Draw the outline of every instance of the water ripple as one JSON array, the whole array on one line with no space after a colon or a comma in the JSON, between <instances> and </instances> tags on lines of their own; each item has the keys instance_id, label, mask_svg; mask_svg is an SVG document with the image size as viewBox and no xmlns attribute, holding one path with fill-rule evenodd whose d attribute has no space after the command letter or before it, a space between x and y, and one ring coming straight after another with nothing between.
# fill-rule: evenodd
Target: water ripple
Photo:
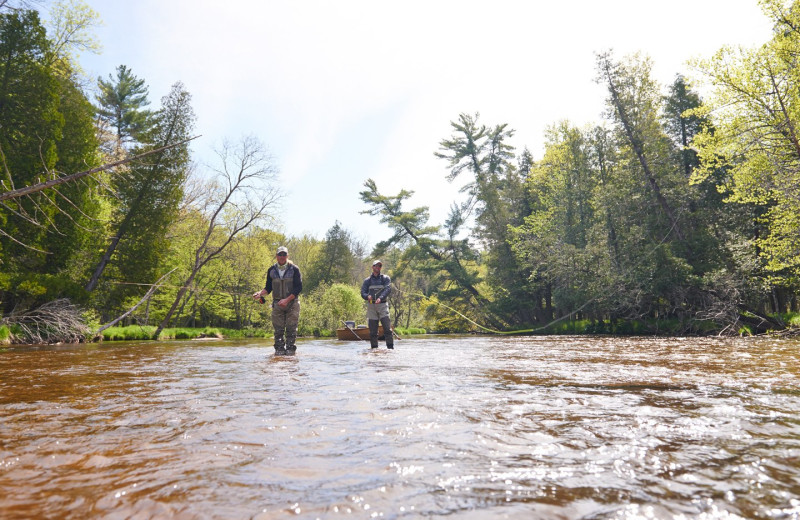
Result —
<instances>
[{"instance_id":1,"label":"water ripple","mask_svg":"<svg viewBox=\"0 0 800 520\"><path fill-rule=\"evenodd\" d=\"M800 518L800 343L762 339L530 337L423 337L399 341L395 351L371 351L360 344L320 340L302 342L295 358L273 358L270 345L255 341L170 342L10 349L0 354L0 513L3 518L385 518L575 518L598 519L669 518Z\"/></svg>"}]
</instances>

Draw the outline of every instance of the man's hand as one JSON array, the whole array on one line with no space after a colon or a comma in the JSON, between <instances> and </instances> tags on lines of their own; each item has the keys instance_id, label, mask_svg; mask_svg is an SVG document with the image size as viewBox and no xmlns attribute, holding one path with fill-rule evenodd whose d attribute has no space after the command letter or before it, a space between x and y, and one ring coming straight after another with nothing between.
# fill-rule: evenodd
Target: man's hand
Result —
<instances>
[{"instance_id":1,"label":"man's hand","mask_svg":"<svg viewBox=\"0 0 800 520\"><path fill-rule=\"evenodd\" d=\"M378 297L375 303L378 304L382 303L381 302L381 299L379 298Z\"/></svg>"}]
</instances>

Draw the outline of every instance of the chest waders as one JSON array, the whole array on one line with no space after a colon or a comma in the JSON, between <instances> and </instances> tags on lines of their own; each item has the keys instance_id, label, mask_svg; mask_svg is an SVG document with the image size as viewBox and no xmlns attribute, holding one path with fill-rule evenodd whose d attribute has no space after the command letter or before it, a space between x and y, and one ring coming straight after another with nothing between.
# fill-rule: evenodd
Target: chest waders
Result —
<instances>
[{"instance_id":1,"label":"chest waders","mask_svg":"<svg viewBox=\"0 0 800 520\"><path fill-rule=\"evenodd\" d=\"M273 298L271 318L274 330L274 347L277 355L285 354L292 355L296 353L296 345L297 329L300 311L300 303L296 296L284 309L278 305L278 301L287 297L291 294L294 286L294 280L295 270L292 264L287 267L283 279L280 275L277 266L269 272L272 282L272 289L271 293Z\"/></svg>"},{"instance_id":2,"label":"chest waders","mask_svg":"<svg viewBox=\"0 0 800 520\"><path fill-rule=\"evenodd\" d=\"M387 348L393 349L394 338L392 334L389 312L388 302L382 301L379 304L368 302L367 316L370 333L370 345L373 349L378 348L378 330L379 322L383 327L385 340ZM383 282L383 277L379 280L371 280L368 290L369 295L371 295L374 302L378 295L383 293L387 286Z\"/></svg>"}]
</instances>

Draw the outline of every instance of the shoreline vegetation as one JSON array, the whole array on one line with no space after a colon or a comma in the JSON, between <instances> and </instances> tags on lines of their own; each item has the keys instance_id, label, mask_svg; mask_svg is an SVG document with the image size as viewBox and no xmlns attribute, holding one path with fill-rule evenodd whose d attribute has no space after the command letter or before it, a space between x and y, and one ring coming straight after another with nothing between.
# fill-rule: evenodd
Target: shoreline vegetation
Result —
<instances>
[{"instance_id":1,"label":"shoreline vegetation","mask_svg":"<svg viewBox=\"0 0 800 520\"><path fill-rule=\"evenodd\" d=\"M156 340L217 339L227 339L272 338L272 334L268 330L251 328L243 329L234 329L218 327L180 327L164 329ZM119 327L110 327L94 337L88 334L84 340L78 342L62 341L51 341L50 344L63 343L78 343L124 341L141 341L154 340L155 326L128 325ZM16 335L8 326L0 325L0 345L24 345L33 343L25 341L17 341L22 335ZM307 338L336 338L336 330L322 330L300 336ZM427 334L427 330L420 328L398 328L394 329L399 335L404 336Z\"/></svg>"},{"instance_id":2,"label":"shoreline vegetation","mask_svg":"<svg viewBox=\"0 0 800 520\"><path fill-rule=\"evenodd\" d=\"M288 234L280 223L282 200L280 161L254 133L217 144L213 164L198 161L190 145L198 136L191 92L179 77L153 104L147 81L124 64L92 81L82 76L77 58L100 19L84 2L55 3L51 18L30 7L37 2L0 3L0 110L0 343L34 345L118 340L270 337L270 305L258 305L250 296L261 287L278 247L286 247L303 274L302 308L298 330L300 337L332 337L344 317L365 316L360 287L378 257L392 281L391 322L435 334L574 334L688 336L797 336L800 329L800 123L797 57L800 53L800 0L761 0L763 11L775 26L772 36L756 49L725 47L711 57L693 60L691 78L677 71L670 85L659 82L646 51L620 57L598 48L594 69L585 71L606 94L597 107L601 119L579 125L561 118L547 127L536 157L525 144L512 143L516 130L503 121L482 121L479 113L458 112L433 151L445 179L458 185L459 196L435 203L451 207L444 221L431 221L431 206L412 206L416 181L404 178L398 192L388 192L371 177L350 191L362 204L360 212L379 220L386 233L372 246L337 219L321 239L315 233ZM311 189L309 202L322 195Z\"/></svg>"},{"instance_id":3,"label":"shoreline vegetation","mask_svg":"<svg viewBox=\"0 0 800 520\"><path fill-rule=\"evenodd\" d=\"M692 333L686 334L686 324L673 320L641 320L621 321L614 323L602 320L574 320L557 323L552 327L514 331L449 330L429 331L423 328L395 328L396 333L402 337L431 334L540 335L576 335L649 336L705 336L718 335L719 331L709 322L699 322ZM181 327L164 329L157 338L153 338L157 326L128 325L105 329L98 335L87 334L81 341L68 341L53 339L47 344L73 344L97 342L165 340L179 340L272 338L271 332L257 328L234 329L219 327ZM800 313L789 313L776 318L785 323L787 328L781 331L768 331L767 334L778 334L788 337L800 336ZM0 325L0 345L8 346L37 344L24 340L24 336L12 326ZM336 330L317 330L298 335L304 338L336 338ZM743 337L760 335L748 326L743 326L738 332L738 336Z\"/></svg>"}]
</instances>

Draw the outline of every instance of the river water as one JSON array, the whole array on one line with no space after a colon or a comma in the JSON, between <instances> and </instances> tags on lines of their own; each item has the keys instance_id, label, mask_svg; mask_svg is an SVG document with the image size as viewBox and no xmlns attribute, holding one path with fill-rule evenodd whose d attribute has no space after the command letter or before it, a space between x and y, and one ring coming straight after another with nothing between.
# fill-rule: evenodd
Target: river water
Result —
<instances>
[{"instance_id":1,"label":"river water","mask_svg":"<svg viewBox=\"0 0 800 520\"><path fill-rule=\"evenodd\" d=\"M300 341L296 357L275 358L266 342L193 341L149 342L5 349L0 352L0 518L106 519L437 518L479 519L800 518L800 341L763 339L426 336L397 341L395 351L369 351L368 344L327 340Z\"/></svg>"}]
</instances>

